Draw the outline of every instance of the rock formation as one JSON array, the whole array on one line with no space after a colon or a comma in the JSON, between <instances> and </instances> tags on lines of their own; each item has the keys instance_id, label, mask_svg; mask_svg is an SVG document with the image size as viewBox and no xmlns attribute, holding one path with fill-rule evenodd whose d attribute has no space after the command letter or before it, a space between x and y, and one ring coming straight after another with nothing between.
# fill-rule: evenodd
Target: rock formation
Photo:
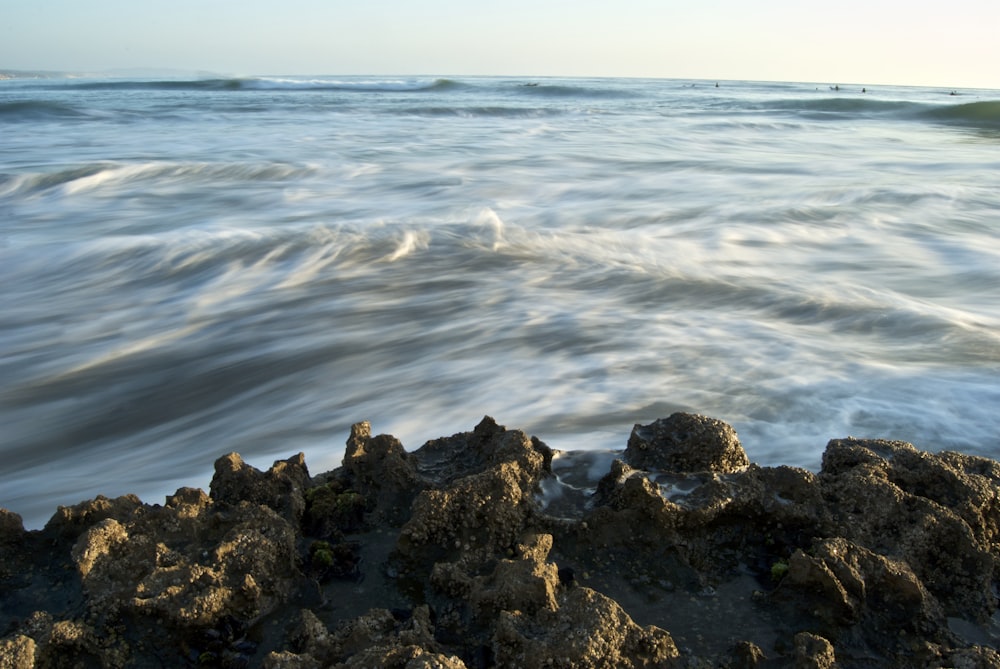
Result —
<instances>
[{"instance_id":1,"label":"rock formation","mask_svg":"<svg viewBox=\"0 0 1000 669\"><path fill-rule=\"evenodd\" d=\"M541 441L485 418L473 431L431 441L410 453L391 435L373 436L367 422L353 426L341 468L311 477L301 454L259 472L234 453L218 458L209 492L183 487L159 506L128 496L61 507L42 531L25 531L18 515L0 509L0 668L173 666L288 669L331 667L999 667L1000 463L955 453L930 454L898 441L843 439L829 442L819 474L791 467L762 467L749 463L734 430L721 421L685 413L634 428L624 452L555 452Z\"/></svg>"}]
</instances>

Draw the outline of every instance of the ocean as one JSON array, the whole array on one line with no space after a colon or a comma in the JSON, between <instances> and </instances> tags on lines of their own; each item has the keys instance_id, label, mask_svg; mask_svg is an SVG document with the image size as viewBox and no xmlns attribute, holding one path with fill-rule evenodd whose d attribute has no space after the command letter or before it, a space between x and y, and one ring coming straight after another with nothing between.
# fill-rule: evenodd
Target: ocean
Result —
<instances>
[{"instance_id":1,"label":"ocean","mask_svg":"<svg viewBox=\"0 0 1000 669\"><path fill-rule=\"evenodd\" d=\"M906 440L921 448L1000 456L1000 91L735 81L497 77L280 77L143 79L50 77L0 80L0 504L40 528L60 504L133 492L152 504L182 485L208 487L215 458L234 450L259 468L302 451L313 474L339 466L351 424L366 419L413 451L429 439L470 430L487 414L560 450L624 448L632 426L682 411L706 414L734 425L752 462L818 469L827 440L851 435Z\"/></svg>"}]
</instances>

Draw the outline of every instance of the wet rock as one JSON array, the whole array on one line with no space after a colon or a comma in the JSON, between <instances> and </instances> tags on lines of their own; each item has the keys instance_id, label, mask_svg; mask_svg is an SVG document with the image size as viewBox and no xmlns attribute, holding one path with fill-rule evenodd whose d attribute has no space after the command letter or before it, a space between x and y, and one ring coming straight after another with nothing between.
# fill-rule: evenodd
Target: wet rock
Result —
<instances>
[{"instance_id":1,"label":"wet rock","mask_svg":"<svg viewBox=\"0 0 1000 669\"><path fill-rule=\"evenodd\" d=\"M493 418L485 416L473 431L429 441L413 454L421 475L437 486L446 486L458 479L478 473L503 462L514 462L531 475L551 470L552 450L537 438L527 436L518 430L510 431L497 424Z\"/></svg>"},{"instance_id":2,"label":"wet rock","mask_svg":"<svg viewBox=\"0 0 1000 669\"><path fill-rule=\"evenodd\" d=\"M111 499L101 495L92 500L71 506L60 506L45 527L45 533L63 540L73 541L89 528L106 519L111 518L124 521L143 510L143 504L138 497L130 494Z\"/></svg>"},{"instance_id":3,"label":"wet rock","mask_svg":"<svg viewBox=\"0 0 1000 669\"><path fill-rule=\"evenodd\" d=\"M534 616L515 610L502 610L493 637L493 650L498 666L525 667L558 667L609 668L682 666L674 663L680 655L669 633L654 627L640 627L611 599L588 588L582 587L564 591L554 609L543 609Z\"/></svg>"},{"instance_id":4,"label":"wet rock","mask_svg":"<svg viewBox=\"0 0 1000 669\"><path fill-rule=\"evenodd\" d=\"M776 602L795 600L799 619L812 621L812 628L821 630L825 637L835 642L846 640L856 648L864 647L880 655L912 658L913 665L922 664L927 658L914 655L910 639L918 638L947 639L947 624L939 604L905 563L879 555L843 539L828 539L819 542L810 555L800 550L791 557L788 570L772 599Z\"/></svg>"},{"instance_id":5,"label":"wet rock","mask_svg":"<svg viewBox=\"0 0 1000 669\"><path fill-rule=\"evenodd\" d=\"M413 502L411 517L402 528L396 554L397 558L409 564L409 569L429 574L434 563L459 557L464 561L489 559L493 554L502 553L517 541L529 517L538 505L535 496L540 478L546 474L547 450L521 432L496 428L488 418L487 428L476 434L476 459L495 463L485 469L475 465L470 470L476 472L457 477L445 477L446 485L421 492Z\"/></svg>"},{"instance_id":6,"label":"wet rock","mask_svg":"<svg viewBox=\"0 0 1000 669\"><path fill-rule=\"evenodd\" d=\"M0 596L3 592L3 583L22 568L22 560L25 552L24 547L28 535L24 528L21 516L5 509L0 509Z\"/></svg>"},{"instance_id":7,"label":"wet rock","mask_svg":"<svg viewBox=\"0 0 1000 669\"><path fill-rule=\"evenodd\" d=\"M845 439L829 442L821 472L749 464L732 428L707 417L677 414L633 430L625 452L586 459L554 453L542 441L484 418L473 430L437 439L410 453L392 435L373 436L367 422L352 427L342 468L311 478L301 454L259 472L233 453L218 460L210 493L182 487L160 507L126 496L61 507L43 531L26 532L18 516L0 510L0 666L198 666L304 668L371 666L402 667L772 667L1000 667L995 647L1000 637L1000 464L954 453L930 454L903 442ZM557 510L547 516L547 496L563 491ZM587 471L565 469L578 461Z\"/></svg>"},{"instance_id":8,"label":"wet rock","mask_svg":"<svg viewBox=\"0 0 1000 669\"><path fill-rule=\"evenodd\" d=\"M998 470L977 459L952 454L943 457L921 452L908 443L879 440L843 439L829 442L820 475L822 495L843 536L873 550L905 561L924 584L941 602L947 614L984 621L997 608L992 586L1000 572L1000 560L996 540L1000 519L997 497Z\"/></svg>"},{"instance_id":9,"label":"wet rock","mask_svg":"<svg viewBox=\"0 0 1000 669\"><path fill-rule=\"evenodd\" d=\"M267 472L263 472L245 463L237 453L231 453L215 461L215 474L210 485L210 495L212 499L236 505L243 501L267 506L291 523L299 523L305 508L304 490L309 486L310 478L302 452L286 460L277 460Z\"/></svg>"},{"instance_id":10,"label":"wet rock","mask_svg":"<svg viewBox=\"0 0 1000 669\"><path fill-rule=\"evenodd\" d=\"M203 500L183 491L172 497L169 506L149 512L126 524L110 518L98 523L81 536L71 552L91 603L108 608L152 617L180 630L215 627L225 618L249 621L269 611L287 599L297 576L294 528L266 506L243 503L236 507L214 508L205 506Z\"/></svg>"},{"instance_id":11,"label":"wet rock","mask_svg":"<svg viewBox=\"0 0 1000 669\"><path fill-rule=\"evenodd\" d=\"M733 653L734 659L732 665L732 669L755 669L761 666L766 659L766 655L762 649L754 643L747 641L741 641L735 647Z\"/></svg>"},{"instance_id":12,"label":"wet rock","mask_svg":"<svg viewBox=\"0 0 1000 669\"><path fill-rule=\"evenodd\" d=\"M468 602L474 615L481 619L493 618L499 610L515 610L533 614L543 609L553 610L557 609L556 592L561 584L556 564L545 561L552 546L552 535L537 535L531 534L514 552L521 556L516 559L499 559L491 573L479 576L468 575L460 564L441 562L435 564L429 582L439 591L459 600Z\"/></svg>"},{"instance_id":13,"label":"wet rock","mask_svg":"<svg viewBox=\"0 0 1000 669\"><path fill-rule=\"evenodd\" d=\"M674 413L668 418L658 420L648 425L637 425L633 428L624 456L625 462L638 469L678 472L696 472L705 471L728 473L739 471L747 466L749 462L734 429L724 422L703 416L684 413Z\"/></svg>"},{"instance_id":14,"label":"wet rock","mask_svg":"<svg viewBox=\"0 0 1000 669\"><path fill-rule=\"evenodd\" d=\"M371 525L386 524L397 527L408 518L414 496L425 487L416 470L416 464L412 455L406 452L401 443L390 435L371 436L371 426L367 421L352 426L343 461L344 479L350 488L365 500L365 510Z\"/></svg>"},{"instance_id":15,"label":"wet rock","mask_svg":"<svg viewBox=\"0 0 1000 669\"><path fill-rule=\"evenodd\" d=\"M36 666L35 662L37 646L33 638L19 634L12 637L0 640L0 666L4 669L32 669Z\"/></svg>"},{"instance_id":16,"label":"wet rock","mask_svg":"<svg viewBox=\"0 0 1000 669\"><path fill-rule=\"evenodd\" d=\"M837 666L836 657L832 644L826 639L820 636L805 632L795 635L795 652L794 665L796 669L832 669Z\"/></svg>"}]
</instances>

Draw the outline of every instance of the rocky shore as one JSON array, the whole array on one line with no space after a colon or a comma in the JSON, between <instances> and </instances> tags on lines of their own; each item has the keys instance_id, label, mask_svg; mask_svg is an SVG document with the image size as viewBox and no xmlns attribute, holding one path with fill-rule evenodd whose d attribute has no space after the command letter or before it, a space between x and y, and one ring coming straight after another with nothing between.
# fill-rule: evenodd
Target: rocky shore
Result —
<instances>
[{"instance_id":1,"label":"rocky shore","mask_svg":"<svg viewBox=\"0 0 1000 669\"><path fill-rule=\"evenodd\" d=\"M838 439L827 444L821 471L751 465L731 426L708 417L678 413L633 430L622 452L555 452L538 439L485 418L472 431L434 440L409 453L392 435L373 436L367 422L353 426L341 468L311 477L301 453L260 472L232 453L217 460L209 492L183 487L159 506L128 496L61 507L42 530L25 532L20 516L0 509L0 667L208 667L290 669L329 667L999 667L1000 463L950 452L930 454L898 441Z\"/></svg>"}]
</instances>

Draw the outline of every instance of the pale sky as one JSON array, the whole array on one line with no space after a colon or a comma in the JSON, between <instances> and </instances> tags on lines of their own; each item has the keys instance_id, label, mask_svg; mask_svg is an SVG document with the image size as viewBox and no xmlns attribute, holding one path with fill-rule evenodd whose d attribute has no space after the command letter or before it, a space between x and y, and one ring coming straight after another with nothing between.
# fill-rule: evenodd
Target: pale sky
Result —
<instances>
[{"instance_id":1,"label":"pale sky","mask_svg":"<svg viewBox=\"0 0 1000 669\"><path fill-rule=\"evenodd\" d=\"M900 84L1000 89L1000 0L951 0L947 3L894 0L507 0L503 2L436 0L26 0L6 2L0 17L0 69L78 71L94 72L126 68L155 68L213 72L228 75L308 74L610 76L798 81L824 83Z\"/></svg>"}]
</instances>

